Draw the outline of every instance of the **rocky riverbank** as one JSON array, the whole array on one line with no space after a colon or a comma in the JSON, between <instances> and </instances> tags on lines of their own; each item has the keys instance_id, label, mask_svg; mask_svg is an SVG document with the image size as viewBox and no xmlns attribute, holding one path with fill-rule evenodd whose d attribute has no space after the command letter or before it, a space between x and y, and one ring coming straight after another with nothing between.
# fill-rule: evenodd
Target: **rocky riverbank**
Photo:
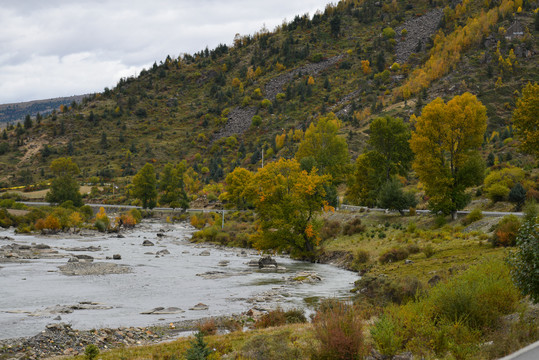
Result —
<instances>
[{"instance_id":1,"label":"rocky riverbank","mask_svg":"<svg viewBox=\"0 0 539 360\"><path fill-rule=\"evenodd\" d=\"M70 324L62 323L49 324L42 332L32 337L0 340L0 359L26 359L30 360L45 359L56 356L67 355L71 356L83 354L87 345L94 344L101 350L111 349L120 347L153 344L172 340L180 337L189 335L198 330L200 325L211 320L217 328L223 331L227 331L227 324L235 323L240 324L247 323L253 319L249 314L264 314L254 309L245 314L214 318L208 318L197 320L188 320L171 323L166 326L136 327L124 327L113 329L97 329L81 331L73 328Z\"/></svg>"}]
</instances>

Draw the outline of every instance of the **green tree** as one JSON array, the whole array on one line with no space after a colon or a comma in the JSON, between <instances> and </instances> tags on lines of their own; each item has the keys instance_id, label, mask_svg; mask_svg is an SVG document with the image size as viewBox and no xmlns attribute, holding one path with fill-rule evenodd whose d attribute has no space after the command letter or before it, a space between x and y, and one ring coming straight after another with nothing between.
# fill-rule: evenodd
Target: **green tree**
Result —
<instances>
[{"instance_id":1,"label":"green tree","mask_svg":"<svg viewBox=\"0 0 539 360\"><path fill-rule=\"evenodd\" d=\"M417 202L413 193L411 192L404 192L402 188L402 184L396 179L391 179L382 185L379 192L378 199L378 205L383 208L391 210L397 210L401 215L405 214L403 210L408 209L417 205Z\"/></svg>"},{"instance_id":2,"label":"green tree","mask_svg":"<svg viewBox=\"0 0 539 360\"><path fill-rule=\"evenodd\" d=\"M391 176L398 174L404 176L408 173L413 156L409 143L411 135L409 127L401 118L395 118L387 116L375 119L371 124L369 128L370 132L370 136L368 143L374 151L378 152L381 156L383 163L379 164L383 169L384 176L386 181L390 180Z\"/></svg>"},{"instance_id":3,"label":"green tree","mask_svg":"<svg viewBox=\"0 0 539 360\"><path fill-rule=\"evenodd\" d=\"M522 89L522 95L517 101L516 107L513 113L513 122L516 132L520 140L520 147L522 151L530 154L539 158L539 84L537 83L533 84L529 83Z\"/></svg>"},{"instance_id":4,"label":"green tree","mask_svg":"<svg viewBox=\"0 0 539 360\"><path fill-rule=\"evenodd\" d=\"M134 196L142 201L143 208L152 208L156 206L157 192L156 185L157 183L155 171L153 165L146 163L137 174L133 177L133 192Z\"/></svg>"},{"instance_id":5,"label":"green tree","mask_svg":"<svg viewBox=\"0 0 539 360\"><path fill-rule=\"evenodd\" d=\"M82 197L79 191L79 184L74 176L79 174L79 167L74 163L70 157L66 158L59 158L52 161L50 168L55 177L51 182L51 185L49 191L46 196L46 200L47 202L60 204L69 200L73 202L74 206L78 207L83 205Z\"/></svg>"},{"instance_id":6,"label":"green tree","mask_svg":"<svg viewBox=\"0 0 539 360\"><path fill-rule=\"evenodd\" d=\"M330 20L330 28L332 36L337 38L338 37L339 37L341 30L341 20L340 16L336 15Z\"/></svg>"},{"instance_id":7,"label":"green tree","mask_svg":"<svg viewBox=\"0 0 539 360\"><path fill-rule=\"evenodd\" d=\"M526 200L526 191L523 186L519 183L518 183L512 187L509 193L508 197L509 201L510 201L516 204L517 211L520 211Z\"/></svg>"},{"instance_id":8,"label":"green tree","mask_svg":"<svg viewBox=\"0 0 539 360\"><path fill-rule=\"evenodd\" d=\"M264 168L260 168L253 177L246 192L249 199L255 206L258 217L258 232L255 236L255 245L261 249L273 249L290 251L293 256L303 258L313 258L315 248L319 241L317 216L326 206L324 185L330 184L330 175L318 175L315 167L310 173L301 170L299 162L294 159L289 160L281 159L279 161L267 164Z\"/></svg>"},{"instance_id":9,"label":"green tree","mask_svg":"<svg viewBox=\"0 0 539 360\"><path fill-rule=\"evenodd\" d=\"M432 211L451 215L455 219L457 210L461 209L469 202L469 197L465 192L467 187L481 184L484 177L484 162L477 151L483 142L483 137L487 123L486 109L476 97L468 92L451 99L446 105L442 99L437 98L423 108L422 114L415 122L415 128L410 141L410 146L415 155L413 166L420 180L425 186L426 195L429 196L429 206Z\"/></svg>"},{"instance_id":10,"label":"green tree","mask_svg":"<svg viewBox=\"0 0 539 360\"><path fill-rule=\"evenodd\" d=\"M379 117L372 122L369 128L370 136L368 143L371 150L359 157L356 162L355 171L351 185L348 190L348 196L351 201L355 203L368 206L374 206L377 200L378 194L381 187L384 183L390 181L391 177L395 175L405 176L409 170L413 155L409 145L410 133L408 125L404 123L402 119L389 117Z\"/></svg>"},{"instance_id":11,"label":"green tree","mask_svg":"<svg viewBox=\"0 0 539 360\"><path fill-rule=\"evenodd\" d=\"M345 180L349 167L349 159L348 146L345 139L339 136L338 132L341 126L339 119L332 113L327 116L320 118L315 126L313 122L306 131L304 139L299 145L295 158L299 161L306 157L313 157L316 162L316 166L322 174L331 174L333 183L337 184Z\"/></svg>"},{"instance_id":12,"label":"green tree","mask_svg":"<svg viewBox=\"0 0 539 360\"><path fill-rule=\"evenodd\" d=\"M24 128L26 129L30 129L32 127L33 123L31 118L29 114L27 114L24 121Z\"/></svg>"},{"instance_id":13,"label":"green tree","mask_svg":"<svg viewBox=\"0 0 539 360\"><path fill-rule=\"evenodd\" d=\"M167 163L164 168L160 178L159 188L163 193L160 199L160 204L168 204L172 207L186 209L189 207L189 200L184 186L183 177L185 169L185 163L181 163L174 167L171 163Z\"/></svg>"},{"instance_id":14,"label":"green tree","mask_svg":"<svg viewBox=\"0 0 539 360\"><path fill-rule=\"evenodd\" d=\"M208 359L209 355L211 354L211 350L208 348L207 344L204 340L204 333L200 332L195 333L195 338L191 342L191 347L187 350L185 355L187 360L204 360Z\"/></svg>"},{"instance_id":15,"label":"green tree","mask_svg":"<svg viewBox=\"0 0 539 360\"><path fill-rule=\"evenodd\" d=\"M537 218L530 219L523 224L520 229L516 241L516 250L509 255L508 259L511 269L511 274L516 285L524 295L529 295L534 303L539 303L539 223Z\"/></svg>"}]
</instances>

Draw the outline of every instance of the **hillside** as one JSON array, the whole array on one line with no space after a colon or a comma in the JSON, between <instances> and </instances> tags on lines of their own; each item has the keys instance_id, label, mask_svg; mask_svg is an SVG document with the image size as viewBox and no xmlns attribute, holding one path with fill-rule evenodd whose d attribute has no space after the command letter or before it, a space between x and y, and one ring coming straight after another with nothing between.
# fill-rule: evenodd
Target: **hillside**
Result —
<instances>
[{"instance_id":1,"label":"hillside","mask_svg":"<svg viewBox=\"0 0 539 360\"><path fill-rule=\"evenodd\" d=\"M51 177L48 166L56 157L71 156L81 169L81 181L96 176L123 184L146 162L154 163L159 172L166 163L186 160L193 183L188 185L191 195L200 192L204 184L221 181L236 165L252 169L260 165L262 150L266 160L293 156L307 126L322 115L333 112L342 120L341 134L347 139L352 160L365 149L370 120L381 115L399 116L408 121L411 115L420 113L422 106L439 96L445 99L468 91L478 96L488 110L489 121L483 153L485 159L490 152L519 166L530 164L530 159L518 153L512 140L511 116L516 97L524 84L539 80L537 55L539 47L534 3L526 0L520 12L514 9L513 1L383 1L365 0L361 1L342 1L312 16L302 15L272 31L264 29L255 34L236 37L232 46L223 45L179 58L167 58L136 76L120 80L116 87L87 97L79 104L73 104L29 127L9 127L0 141L0 187L34 184ZM284 143L276 144L276 135L283 135Z\"/></svg>"},{"instance_id":2,"label":"hillside","mask_svg":"<svg viewBox=\"0 0 539 360\"><path fill-rule=\"evenodd\" d=\"M5 123L12 123L24 120L27 114L35 118L38 114L45 116L51 113L55 110L58 110L61 105L69 105L74 103L72 102L80 103L85 95L78 95L76 96L64 97L49 99L31 101L18 103L0 104L0 124Z\"/></svg>"}]
</instances>

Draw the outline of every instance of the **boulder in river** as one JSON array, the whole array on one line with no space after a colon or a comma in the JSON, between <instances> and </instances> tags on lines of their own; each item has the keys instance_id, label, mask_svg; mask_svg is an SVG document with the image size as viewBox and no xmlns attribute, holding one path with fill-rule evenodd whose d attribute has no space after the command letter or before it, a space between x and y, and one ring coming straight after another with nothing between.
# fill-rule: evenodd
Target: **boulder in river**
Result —
<instances>
[{"instance_id":1,"label":"boulder in river","mask_svg":"<svg viewBox=\"0 0 539 360\"><path fill-rule=\"evenodd\" d=\"M164 314L177 314L185 312L185 311L179 308L175 307L170 307L166 308L162 307L158 307L151 310L143 312L140 313L145 315Z\"/></svg>"},{"instance_id":2,"label":"boulder in river","mask_svg":"<svg viewBox=\"0 0 539 360\"><path fill-rule=\"evenodd\" d=\"M277 262L272 258L269 256L264 256L266 257L261 257L258 261L258 266L260 269L265 268L277 268L278 266Z\"/></svg>"},{"instance_id":3,"label":"boulder in river","mask_svg":"<svg viewBox=\"0 0 539 360\"><path fill-rule=\"evenodd\" d=\"M59 267L60 271L65 275L75 276L90 275L122 274L127 273L131 271L130 267L111 263L98 262L88 263L74 262Z\"/></svg>"},{"instance_id":4,"label":"boulder in river","mask_svg":"<svg viewBox=\"0 0 539 360\"><path fill-rule=\"evenodd\" d=\"M207 310L209 309L209 306L205 304L201 303L199 303L189 309L190 310L194 310L198 311Z\"/></svg>"},{"instance_id":5,"label":"boulder in river","mask_svg":"<svg viewBox=\"0 0 539 360\"><path fill-rule=\"evenodd\" d=\"M120 254L113 254L112 259L115 260L121 260L121 258L122 258Z\"/></svg>"},{"instance_id":6,"label":"boulder in river","mask_svg":"<svg viewBox=\"0 0 539 360\"><path fill-rule=\"evenodd\" d=\"M156 255L168 255L171 253L166 249L162 249L164 250L160 250L156 252Z\"/></svg>"},{"instance_id":7,"label":"boulder in river","mask_svg":"<svg viewBox=\"0 0 539 360\"><path fill-rule=\"evenodd\" d=\"M142 244L144 246L153 246L156 245L152 242L148 240L144 240Z\"/></svg>"},{"instance_id":8,"label":"boulder in river","mask_svg":"<svg viewBox=\"0 0 539 360\"><path fill-rule=\"evenodd\" d=\"M205 250L203 251L198 255L201 256L209 256L211 255L210 252L211 251Z\"/></svg>"}]
</instances>

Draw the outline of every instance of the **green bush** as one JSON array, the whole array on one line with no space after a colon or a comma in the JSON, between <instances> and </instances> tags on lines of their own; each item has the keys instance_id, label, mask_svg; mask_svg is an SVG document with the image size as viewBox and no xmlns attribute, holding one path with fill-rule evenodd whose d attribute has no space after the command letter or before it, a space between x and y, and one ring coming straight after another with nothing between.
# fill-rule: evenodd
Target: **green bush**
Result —
<instances>
[{"instance_id":1,"label":"green bush","mask_svg":"<svg viewBox=\"0 0 539 360\"><path fill-rule=\"evenodd\" d=\"M96 345L92 344L88 344L90 345L87 345L84 352L86 359L91 360L95 359L99 354L99 349Z\"/></svg>"},{"instance_id":2,"label":"green bush","mask_svg":"<svg viewBox=\"0 0 539 360\"><path fill-rule=\"evenodd\" d=\"M488 189L488 197L494 202L504 201L507 197L510 192L509 188L501 184L492 184Z\"/></svg>"},{"instance_id":3,"label":"green bush","mask_svg":"<svg viewBox=\"0 0 539 360\"><path fill-rule=\"evenodd\" d=\"M504 263L497 261L491 261L471 268L463 273L433 288L429 296L429 301L436 311L436 316L452 321L456 320L463 321L473 328L480 329L493 326L499 316L512 312L515 308L519 299L518 292L511 280L509 269Z\"/></svg>"},{"instance_id":4,"label":"green bush","mask_svg":"<svg viewBox=\"0 0 539 360\"><path fill-rule=\"evenodd\" d=\"M511 313L515 310L519 300L518 293L510 278L508 267L498 260L478 265L455 277L432 288L429 293L420 296L415 300L400 306L393 305L386 308L382 317L374 325L371 332L376 347L385 355L392 355L402 351L409 351L427 358L438 357L464 359L472 357L478 351L477 344L483 334L489 332L501 316Z\"/></svg>"},{"instance_id":5,"label":"green bush","mask_svg":"<svg viewBox=\"0 0 539 360\"><path fill-rule=\"evenodd\" d=\"M262 121L262 120L261 116L257 115L254 115L252 119L252 126L257 127L261 125Z\"/></svg>"},{"instance_id":6,"label":"green bush","mask_svg":"<svg viewBox=\"0 0 539 360\"><path fill-rule=\"evenodd\" d=\"M397 320L385 314L374 324L370 331L372 338L379 352L383 355L391 357L397 354L403 347L403 337L397 331L397 326L394 322Z\"/></svg>"},{"instance_id":7,"label":"green bush","mask_svg":"<svg viewBox=\"0 0 539 360\"><path fill-rule=\"evenodd\" d=\"M537 218L534 220L528 220L520 228L516 241L517 249L509 255L508 260L511 267L511 273L515 283L522 293L530 296L535 303L539 303L539 225Z\"/></svg>"},{"instance_id":8,"label":"green bush","mask_svg":"<svg viewBox=\"0 0 539 360\"><path fill-rule=\"evenodd\" d=\"M422 252L425 254L426 258L430 258L431 257L435 254L435 250L431 244L428 244L422 248Z\"/></svg>"},{"instance_id":9,"label":"green bush","mask_svg":"<svg viewBox=\"0 0 539 360\"><path fill-rule=\"evenodd\" d=\"M398 247L395 247L388 250L381 254L379 258L379 262L382 264L399 261L402 260L406 259L409 255L408 251L406 249Z\"/></svg>"},{"instance_id":10,"label":"green bush","mask_svg":"<svg viewBox=\"0 0 539 360\"><path fill-rule=\"evenodd\" d=\"M105 222L101 220L97 220L94 225L95 225L96 229L100 232L106 232L107 226Z\"/></svg>"},{"instance_id":11,"label":"green bush","mask_svg":"<svg viewBox=\"0 0 539 360\"><path fill-rule=\"evenodd\" d=\"M471 211L462 222L464 225L468 225L473 223L482 219L483 217L482 211L479 209L475 209Z\"/></svg>"}]
</instances>

